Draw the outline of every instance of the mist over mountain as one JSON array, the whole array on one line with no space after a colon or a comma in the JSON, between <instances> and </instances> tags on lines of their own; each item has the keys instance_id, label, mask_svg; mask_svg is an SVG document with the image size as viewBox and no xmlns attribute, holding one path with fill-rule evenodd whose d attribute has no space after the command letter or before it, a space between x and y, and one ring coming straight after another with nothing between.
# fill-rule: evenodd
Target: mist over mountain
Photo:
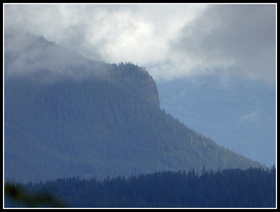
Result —
<instances>
[{"instance_id":1,"label":"mist over mountain","mask_svg":"<svg viewBox=\"0 0 280 212\"><path fill-rule=\"evenodd\" d=\"M144 68L131 63L109 64L103 62L90 60L53 43L40 36L36 36L28 33L9 30L5 32L5 53L4 118L5 130L4 151L5 155L4 168L5 179L23 182L56 179L60 177L69 177L78 175L83 178L95 177L99 180L109 176L123 175L127 176L166 170L176 171L194 169L199 172L203 167L207 169L241 168L260 167L260 164L219 146L215 142L192 130L168 114L160 108L159 98L156 83Z\"/></svg>"},{"instance_id":2,"label":"mist over mountain","mask_svg":"<svg viewBox=\"0 0 280 212\"><path fill-rule=\"evenodd\" d=\"M49 41L42 36L37 36L23 30L16 30L12 28L5 29L5 42L4 46L5 54L5 77L26 77L35 79L41 82L46 82L69 79L81 80L90 76L99 77L104 77L108 72L108 65L102 62L89 60L82 56L61 46L57 45L53 42Z\"/></svg>"}]
</instances>

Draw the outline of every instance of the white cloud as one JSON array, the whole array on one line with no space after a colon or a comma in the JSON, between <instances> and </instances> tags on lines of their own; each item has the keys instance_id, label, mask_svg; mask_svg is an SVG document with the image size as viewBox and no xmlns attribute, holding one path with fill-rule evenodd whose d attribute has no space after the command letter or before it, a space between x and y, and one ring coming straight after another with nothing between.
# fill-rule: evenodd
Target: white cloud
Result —
<instances>
[{"instance_id":1,"label":"white cloud","mask_svg":"<svg viewBox=\"0 0 280 212\"><path fill-rule=\"evenodd\" d=\"M260 119L259 115L260 116L258 111L251 111L251 112L245 115L241 116L238 120L240 122L250 122L255 124L259 123L259 117Z\"/></svg>"},{"instance_id":2,"label":"white cloud","mask_svg":"<svg viewBox=\"0 0 280 212\"><path fill-rule=\"evenodd\" d=\"M42 35L48 39L76 51L89 58L111 62L131 61L147 68L151 75L158 79L167 79L213 74L219 76L229 76L233 74L243 77L255 79L275 80L275 5L216 5L194 4L64 4L5 4L5 27L11 26L26 29L35 34Z\"/></svg>"}]
</instances>

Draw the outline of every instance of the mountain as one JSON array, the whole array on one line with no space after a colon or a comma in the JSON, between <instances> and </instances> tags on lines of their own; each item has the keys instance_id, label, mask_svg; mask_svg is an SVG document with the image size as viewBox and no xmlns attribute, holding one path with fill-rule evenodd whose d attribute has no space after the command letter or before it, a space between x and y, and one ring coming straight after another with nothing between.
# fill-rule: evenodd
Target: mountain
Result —
<instances>
[{"instance_id":1,"label":"mountain","mask_svg":"<svg viewBox=\"0 0 280 212\"><path fill-rule=\"evenodd\" d=\"M131 63L109 64L88 59L46 40L45 38L32 35L27 33L17 34L9 30L5 35L5 64L4 103L4 175L6 180L14 180L20 182L53 180L59 178L77 176L84 178L95 177L99 179L121 175L127 176L166 170L174 171L194 169L198 172L204 168L209 169L239 168L243 169L262 166L260 164L219 146L211 140L190 129L179 121L160 109L158 92L155 82L145 69Z\"/></svg>"}]
</instances>

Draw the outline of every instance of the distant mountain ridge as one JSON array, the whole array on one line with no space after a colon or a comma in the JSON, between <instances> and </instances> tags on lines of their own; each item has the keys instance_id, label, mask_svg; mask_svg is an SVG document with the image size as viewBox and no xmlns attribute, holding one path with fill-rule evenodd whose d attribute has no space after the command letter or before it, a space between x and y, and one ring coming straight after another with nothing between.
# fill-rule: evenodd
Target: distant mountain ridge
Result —
<instances>
[{"instance_id":1,"label":"distant mountain ridge","mask_svg":"<svg viewBox=\"0 0 280 212\"><path fill-rule=\"evenodd\" d=\"M194 169L199 171L204 167L208 169L241 168L257 167L261 165L215 144L215 143L190 129L160 109L158 92L155 82L145 69L131 63L110 64L89 60L45 40L32 35L12 35L5 35L5 85L4 102L5 138L4 142L5 154L5 179L15 180L21 182L49 180L65 177L79 176L83 178L94 177L101 179L110 176L126 175L127 176L166 170L176 171ZM19 43L19 38L24 39Z\"/></svg>"}]
</instances>

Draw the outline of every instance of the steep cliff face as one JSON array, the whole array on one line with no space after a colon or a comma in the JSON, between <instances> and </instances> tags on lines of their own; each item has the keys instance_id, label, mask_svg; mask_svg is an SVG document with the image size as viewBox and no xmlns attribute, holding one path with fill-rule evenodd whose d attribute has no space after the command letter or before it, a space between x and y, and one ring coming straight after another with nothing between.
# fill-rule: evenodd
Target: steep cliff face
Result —
<instances>
[{"instance_id":1,"label":"steep cliff face","mask_svg":"<svg viewBox=\"0 0 280 212\"><path fill-rule=\"evenodd\" d=\"M143 88L142 93L143 97L153 104L159 107L160 105L159 96L157 86L155 82L152 77L148 73L145 69L146 68L139 68L145 73L145 77L141 84L142 85L138 85Z\"/></svg>"},{"instance_id":2,"label":"steep cliff face","mask_svg":"<svg viewBox=\"0 0 280 212\"><path fill-rule=\"evenodd\" d=\"M125 90L130 92L140 97L144 100L153 104L154 106L159 107L160 105L158 92L156 84L152 77L149 74L143 67L140 67L131 63L121 63L118 65L112 65L111 77L114 82L119 85L123 87Z\"/></svg>"}]
</instances>

